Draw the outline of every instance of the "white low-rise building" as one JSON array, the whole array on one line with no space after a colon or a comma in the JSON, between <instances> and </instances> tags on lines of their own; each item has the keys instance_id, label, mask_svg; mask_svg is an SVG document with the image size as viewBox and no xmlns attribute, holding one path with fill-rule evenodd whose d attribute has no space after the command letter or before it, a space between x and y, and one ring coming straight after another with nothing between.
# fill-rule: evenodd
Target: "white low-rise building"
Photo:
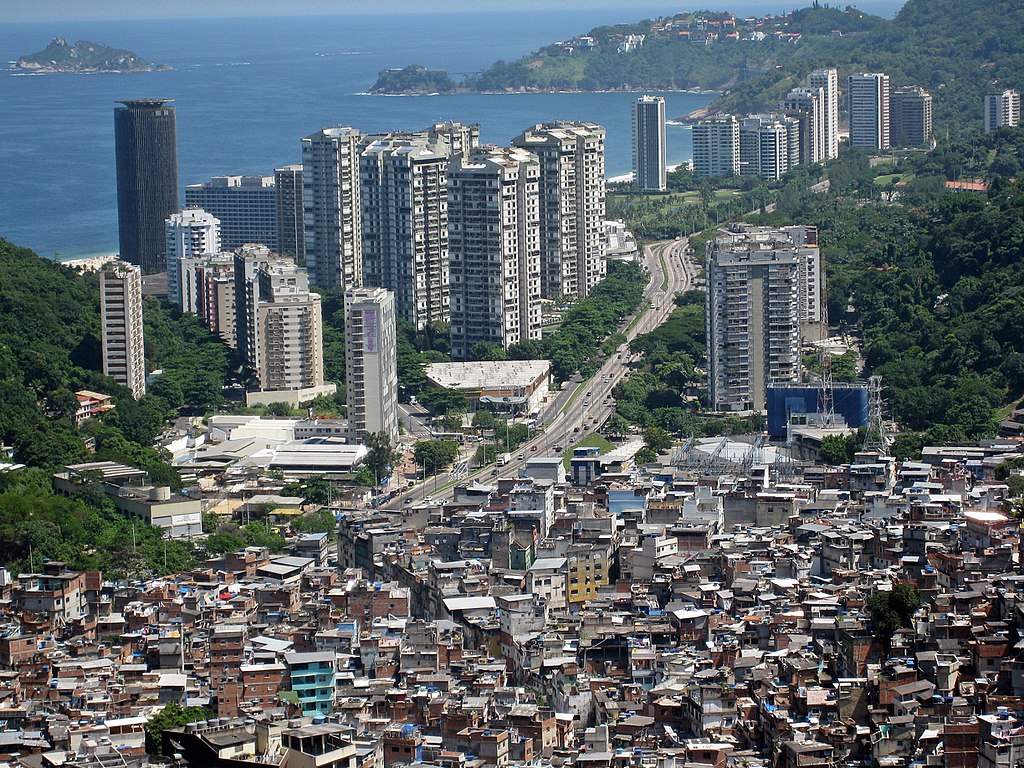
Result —
<instances>
[{"instance_id":1,"label":"white low-rise building","mask_svg":"<svg viewBox=\"0 0 1024 768\"><path fill-rule=\"evenodd\" d=\"M551 376L551 362L544 360L510 360L506 361L485 361L433 363L426 366L426 374L429 382L437 386L461 392L473 403L498 410L531 412L538 408L548 393Z\"/></svg>"}]
</instances>

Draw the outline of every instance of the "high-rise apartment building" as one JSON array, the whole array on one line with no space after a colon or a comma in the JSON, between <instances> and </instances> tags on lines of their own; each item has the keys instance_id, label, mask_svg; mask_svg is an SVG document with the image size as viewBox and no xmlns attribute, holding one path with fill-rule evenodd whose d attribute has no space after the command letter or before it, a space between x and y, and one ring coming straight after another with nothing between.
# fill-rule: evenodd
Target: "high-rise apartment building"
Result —
<instances>
[{"instance_id":1,"label":"high-rise apartment building","mask_svg":"<svg viewBox=\"0 0 1024 768\"><path fill-rule=\"evenodd\" d=\"M255 244L248 244L234 251L232 273L235 290L235 346L249 370L255 372L260 368L261 347L258 334L259 272L261 268L267 266L276 256L266 246Z\"/></svg>"},{"instance_id":2,"label":"high-rise apartment building","mask_svg":"<svg viewBox=\"0 0 1024 768\"><path fill-rule=\"evenodd\" d=\"M163 268L164 221L179 209L179 201L175 109L163 98L120 101L123 107L115 109L115 143L120 257L127 262L138 265L146 272L156 272Z\"/></svg>"},{"instance_id":3,"label":"high-rise apartment building","mask_svg":"<svg viewBox=\"0 0 1024 768\"><path fill-rule=\"evenodd\" d=\"M838 71L834 68L826 68L812 71L808 76L807 85L811 88L820 88L822 93L822 104L823 146L822 150L823 160L836 158L839 154L839 100Z\"/></svg>"},{"instance_id":4,"label":"high-rise apartment building","mask_svg":"<svg viewBox=\"0 0 1024 768\"><path fill-rule=\"evenodd\" d=\"M197 294L197 314L203 318L209 330L220 338L224 343L233 348L237 347L236 330L234 254L221 254L199 262L195 268Z\"/></svg>"},{"instance_id":5,"label":"high-rise apartment building","mask_svg":"<svg viewBox=\"0 0 1024 768\"><path fill-rule=\"evenodd\" d=\"M319 295L310 291L307 272L288 258L273 253L263 246L250 245L237 250L234 257L235 303L237 347L242 354L247 369L254 373L260 392L247 395L249 403L280 401L296 404L334 390L334 386L324 381L321 302Z\"/></svg>"},{"instance_id":6,"label":"high-rise apartment building","mask_svg":"<svg viewBox=\"0 0 1024 768\"><path fill-rule=\"evenodd\" d=\"M805 87L792 89L780 105L785 114L798 121L799 126L800 156L800 164L812 164L824 161L826 157L825 100L823 89L819 87Z\"/></svg>"},{"instance_id":7,"label":"high-rise apartment building","mask_svg":"<svg viewBox=\"0 0 1024 768\"><path fill-rule=\"evenodd\" d=\"M790 130L799 130L794 120L778 115L752 115L742 119L739 126L740 164L740 174L760 177L766 179L778 179L790 169Z\"/></svg>"},{"instance_id":8,"label":"high-rise apartment building","mask_svg":"<svg viewBox=\"0 0 1024 768\"><path fill-rule=\"evenodd\" d=\"M850 146L874 149L887 149L891 146L890 123L890 80L888 75L880 73L858 73L850 76L848 80L848 96L850 123Z\"/></svg>"},{"instance_id":9,"label":"high-rise apartment building","mask_svg":"<svg viewBox=\"0 0 1024 768\"><path fill-rule=\"evenodd\" d=\"M605 218L605 128L593 123L561 121L536 125L513 139L512 145L536 154L539 164L541 294L549 298L586 298L592 287L606 275L604 222Z\"/></svg>"},{"instance_id":10,"label":"high-rise apartment building","mask_svg":"<svg viewBox=\"0 0 1024 768\"><path fill-rule=\"evenodd\" d=\"M254 176L227 175L214 177L207 183L187 185L185 189L185 207L198 207L217 217L220 222L222 246L227 250L232 250L248 243L262 244L275 251L278 247L276 194L274 176Z\"/></svg>"},{"instance_id":11,"label":"high-rise apartment building","mask_svg":"<svg viewBox=\"0 0 1024 768\"><path fill-rule=\"evenodd\" d=\"M276 168L274 174L278 252L283 255L292 257L300 264L305 264L305 242L303 200L303 166L299 163Z\"/></svg>"},{"instance_id":12,"label":"high-rise apartment building","mask_svg":"<svg viewBox=\"0 0 1024 768\"><path fill-rule=\"evenodd\" d=\"M142 303L142 275L140 267L121 262L115 262L100 272L100 296L103 373L129 389L137 400L144 395L146 387Z\"/></svg>"},{"instance_id":13,"label":"high-rise apartment building","mask_svg":"<svg viewBox=\"0 0 1024 768\"><path fill-rule=\"evenodd\" d=\"M693 144L693 165L695 174L705 177L718 177L738 175L740 171L740 125L735 116L729 115L721 115L698 121L692 128Z\"/></svg>"},{"instance_id":14,"label":"high-rise apartment building","mask_svg":"<svg viewBox=\"0 0 1024 768\"><path fill-rule=\"evenodd\" d=\"M419 329L433 322L449 322L449 267L447 169L450 156L448 145L442 139L432 139L425 133L393 133L366 138L360 157L360 196L362 211L363 285L385 288L393 293L396 316L412 323Z\"/></svg>"},{"instance_id":15,"label":"high-rise apartment building","mask_svg":"<svg viewBox=\"0 0 1024 768\"><path fill-rule=\"evenodd\" d=\"M709 358L709 391L712 408L719 411L765 410L767 384L799 381L804 326L820 324L821 278L816 229L812 227L791 227L780 230L738 225L728 230L720 230L709 246L708 258L707 339Z\"/></svg>"},{"instance_id":16,"label":"high-rise apartment building","mask_svg":"<svg viewBox=\"0 0 1024 768\"><path fill-rule=\"evenodd\" d=\"M430 140L443 140L447 145L451 156L467 154L479 146L479 124L466 124L459 122L439 122L431 125L426 132Z\"/></svg>"},{"instance_id":17,"label":"high-rise apartment building","mask_svg":"<svg viewBox=\"0 0 1024 768\"><path fill-rule=\"evenodd\" d=\"M1020 94L1017 90L1008 89L999 94L987 95L985 99L985 105L984 126L985 132L992 132L1004 127L1018 127L1021 123L1021 99Z\"/></svg>"},{"instance_id":18,"label":"high-rise apartment building","mask_svg":"<svg viewBox=\"0 0 1024 768\"><path fill-rule=\"evenodd\" d=\"M910 86L896 89L891 93L890 110L891 143L894 147L920 147L929 142L932 135L932 97L926 90L918 86Z\"/></svg>"},{"instance_id":19,"label":"high-rise apartment building","mask_svg":"<svg viewBox=\"0 0 1024 768\"><path fill-rule=\"evenodd\" d=\"M198 292L195 281L195 268L203 257L219 253L221 248L219 221L216 217L200 208L188 208L170 216L165 223L165 248L168 300L184 312L198 314Z\"/></svg>"},{"instance_id":20,"label":"high-rise apartment building","mask_svg":"<svg viewBox=\"0 0 1024 768\"><path fill-rule=\"evenodd\" d=\"M361 439L365 434L385 432L394 444L398 438L396 336L396 318L394 295L379 286L348 290L345 294L345 331L347 403L350 435L354 439Z\"/></svg>"},{"instance_id":21,"label":"high-rise apartment building","mask_svg":"<svg viewBox=\"0 0 1024 768\"><path fill-rule=\"evenodd\" d=\"M362 245L359 164L359 151L362 135L357 129L339 126L326 128L302 139L303 191L306 261L312 279L321 287L348 289L362 285Z\"/></svg>"},{"instance_id":22,"label":"high-rise apartment building","mask_svg":"<svg viewBox=\"0 0 1024 768\"><path fill-rule=\"evenodd\" d=\"M539 204L540 165L535 155L519 148L481 147L468 156L453 158L448 168L451 320L452 355L454 359L466 359L475 343L486 342L507 349L514 344L541 336Z\"/></svg>"},{"instance_id":23,"label":"high-rise apartment building","mask_svg":"<svg viewBox=\"0 0 1024 768\"><path fill-rule=\"evenodd\" d=\"M321 302L319 294L310 292L307 272L282 256L262 266L258 269L259 295L256 316L257 335L260 348L259 363L257 370L260 389L266 391L311 391L317 393L325 385L323 351ZM298 396L300 401L313 397Z\"/></svg>"},{"instance_id":24,"label":"high-rise apartment building","mask_svg":"<svg viewBox=\"0 0 1024 768\"><path fill-rule=\"evenodd\" d=\"M666 112L664 98L646 95L639 98L633 105L632 125L634 181L641 190L652 191L664 191L667 185Z\"/></svg>"}]
</instances>

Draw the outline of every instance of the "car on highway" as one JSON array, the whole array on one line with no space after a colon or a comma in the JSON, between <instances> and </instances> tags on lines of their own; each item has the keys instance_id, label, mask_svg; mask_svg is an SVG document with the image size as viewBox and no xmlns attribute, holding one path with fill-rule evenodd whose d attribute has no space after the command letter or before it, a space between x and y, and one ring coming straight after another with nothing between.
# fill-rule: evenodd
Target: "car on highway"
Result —
<instances>
[{"instance_id":1,"label":"car on highway","mask_svg":"<svg viewBox=\"0 0 1024 768\"><path fill-rule=\"evenodd\" d=\"M538 450L538 447L535 445L530 448L531 453L532 452L534 452Z\"/></svg>"},{"instance_id":2,"label":"car on highway","mask_svg":"<svg viewBox=\"0 0 1024 768\"><path fill-rule=\"evenodd\" d=\"M563 449L563 445L554 445L553 447L553 451L557 453L561 453Z\"/></svg>"},{"instance_id":3,"label":"car on highway","mask_svg":"<svg viewBox=\"0 0 1024 768\"><path fill-rule=\"evenodd\" d=\"M415 500L411 497L406 497L408 498L405 498L403 503L409 505L407 504L412 504Z\"/></svg>"},{"instance_id":4,"label":"car on highway","mask_svg":"<svg viewBox=\"0 0 1024 768\"><path fill-rule=\"evenodd\" d=\"M497 469L493 469L491 473L492 476L496 476L499 474L499 470Z\"/></svg>"},{"instance_id":5,"label":"car on highway","mask_svg":"<svg viewBox=\"0 0 1024 768\"><path fill-rule=\"evenodd\" d=\"M525 454L521 453L518 457L519 460L524 460L525 458Z\"/></svg>"},{"instance_id":6,"label":"car on highway","mask_svg":"<svg viewBox=\"0 0 1024 768\"><path fill-rule=\"evenodd\" d=\"M579 432L580 430L580 426L579 428L578 426L574 428L573 432Z\"/></svg>"}]
</instances>

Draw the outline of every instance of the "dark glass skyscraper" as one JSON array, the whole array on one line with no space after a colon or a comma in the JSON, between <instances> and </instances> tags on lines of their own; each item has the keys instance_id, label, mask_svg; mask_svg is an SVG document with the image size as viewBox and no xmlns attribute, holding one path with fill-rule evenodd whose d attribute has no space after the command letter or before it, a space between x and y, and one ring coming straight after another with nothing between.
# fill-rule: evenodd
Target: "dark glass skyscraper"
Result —
<instances>
[{"instance_id":1,"label":"dark glass skyscraper","mask_svg":"<svg viewBox=\"0 0 1024 768\"><path fill-rule=\"evenodd\" d=\"M164 250L165 220L179 209L178 169L177 162L175 109L162 99L122 100L123 107L115 109L115 135L120 253L122 260L141 266L144 272L160 272L165 268L161 258Z\"/></svg>"}]
</instances>

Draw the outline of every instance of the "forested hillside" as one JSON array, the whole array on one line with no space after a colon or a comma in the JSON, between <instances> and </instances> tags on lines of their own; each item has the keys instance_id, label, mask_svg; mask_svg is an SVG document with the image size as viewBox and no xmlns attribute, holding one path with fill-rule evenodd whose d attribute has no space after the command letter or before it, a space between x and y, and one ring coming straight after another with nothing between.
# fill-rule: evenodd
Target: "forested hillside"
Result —
<instances>
[{"instance_id":1,"label":"forested hillside","mask_svg":"<svg viewBox=\"0 0 1024 768\"><path fill-rule=\"evenodd\" d=\"M728 90L709 110L746 114L774 107L791 86L802 84L807 72L816 67L837 66L842 77L854 71L883 71L891 75L893 87L914 84L928 88L934 96L935 124L940 131L980 125L983 95L996 87L1023 87L1024 75L1024 4L1013 0L908 0L894 20L884 20L855 10L815 7L801 9L782 19L751 26L742 19L735 20L738 39L728 38L724 25L713 43L696 42L693 33L681 34L669 18L590 30L589 37L607 42L591 48L566 48L573 42L550 46L513 62L500 61L463 83L467 87L483 91L534 89L566 90L711 88ZM646 34L642 46L621 53L613 42L630 34ZM674 17L690 20L698 16L714 22L725 14L701 13ZM764 33L764 39L750 39L751 33Z\"/></svg>"},{"instance_id":2,"label":"forested hillside","mask_svg":"<svg viewBox=\"0 0 1024 768\"><path fill-rule=\"evenodd\" d=\"M181 570L195 563L192 544L162 541L161 531L118 514L99 489L90 489L78 500L55 496L50 485L50 472L67 463L89 460L115 460L146 469L154 482L180 488L180 477L153 444L167 422L184 404L203 410L218 406L223 386L234 365L229 352L196 318L182 316L154 299L145 300L146 361L150 370L162 370L141 399L134 400L128 391L101 373L98 275L81 274L0 239L0 440L13 451L13 460L29 465L29 469L0 473L0 565L18 569L38 568L45 557L63 560L76 568L100 568L112 576ZM90 419L79 429L74 420L77 403L74 391L88 389L112 395L117 408L100 419ZM95 445L95 454L87 451L86 438Z\"/></svg>"},{"instance_id":3,"label":"forested hillside","mask_svg":"<svg viewBox=\"0 0 1024 768\"><path fill-rule=\"evenodd\" d=\"M849 152L828 170L834 186L828 195L816 195L796 183L780 192L777 211L762 220L769 223L817 223L828 275L829 314L835 322L852 306L854 327L861 336L868 371L883 376L884 392L893 414L906 429L923 434L930 441L962 440L994 435L1001 409L1024 395L1024 235L1024 182L1006 180L998 171L1019 169L1024 159L1024 131L1008 130L951 143L938 152L908 156L895 168L871 168L865 155ZM988 179L988 194L952 192L945 187L948 172Z\"/></svg>"},{"instance_id":4,"label":"forested hillside","mask_svg":"<svg viewBox=\"0 0 1024 768\"><path fill-rule=\"evenodd\" d=\"M177 478L150 446L168 418L187 402L192 408L205 409L219 405L224 381L232 366L228 349L213 337L196 318L181 316L151 298L145 302L146 357L150 368L164 371L137 402L128 391L101 373L98 277L94 274L81 274L0 239L0 440L13 447L17 461L35 466L53 467L85 457L85 436L94 436L99 457L132 459L174 486ZM113 395L117 408L108 417L90 424L81 434L73 423L77 402L74 392L84 388Z\"/></svg>"},{"instance_id":5,"label":"forested hillside","mask_svg":"<svg viewBox=\"0 0 1024 768\"><path fill-rule=\"evenodd\" d=\"M736 85L724 97L713 104L711 110L749 112L774 106L785 91L816 66L836 66L843 76L853 71L881 71L890 75L893 87L914 84L926 87L933 94L936 131L942 133L981 125L983 96L995 88L1024 87L1024 4L1011 0L973 0L967 4L958 0L908 0L896 17L865 34L813 40L794 46L791 58L780 68Z\"/></svg>"}]
</instances>

